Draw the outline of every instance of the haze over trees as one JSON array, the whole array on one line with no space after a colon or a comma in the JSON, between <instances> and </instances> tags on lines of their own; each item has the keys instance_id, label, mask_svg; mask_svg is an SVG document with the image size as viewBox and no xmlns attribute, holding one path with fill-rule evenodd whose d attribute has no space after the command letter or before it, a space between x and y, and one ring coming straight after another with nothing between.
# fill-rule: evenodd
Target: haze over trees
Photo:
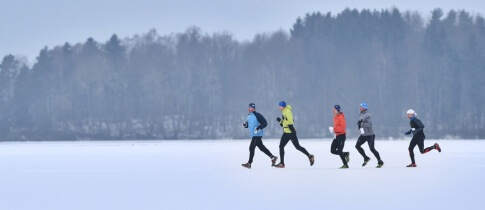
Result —
<instances>
[{"instance_id":1,"label":"haze over trees","mask_svg":"<svg viewBox=\"0 0 485 210\"><path fill-rule=\"evenodd\" d=\"M409 107L415 109L426 126L427 137L485 138L485 33L485 22L483 17L463 11L450 11L445 13L439 9L432 11L429 20L414 12L402 12L397 9L379 11L347 9L338 14L313 13L297 19L290 31L280 31L256 35L252 41L237 41L228 33L205 34L200 28L192 27L181 33L160 36L154 29L145 34L122 39L114 35L104 43L90 38L83 43L60 45L51 49L45 48L41 50L35 63L29 68L18 56L6 55L0 65L0 134L3 140L135 139L188 139L247 138L247 131L242 126L247 113L247 105L253 101L269 123L266 133L271 137L280 137L281 129L274 119L281 114L276 107L281 99L293 106L296 130L301 138L330 137L327 130L332 120L331 108L335 104L341 105L347 119L349 135L356 137L358 106L363 100L367 102L373 115L377 138L400 137L410 126L404 114Z\"/></svg>"}]
</instances>

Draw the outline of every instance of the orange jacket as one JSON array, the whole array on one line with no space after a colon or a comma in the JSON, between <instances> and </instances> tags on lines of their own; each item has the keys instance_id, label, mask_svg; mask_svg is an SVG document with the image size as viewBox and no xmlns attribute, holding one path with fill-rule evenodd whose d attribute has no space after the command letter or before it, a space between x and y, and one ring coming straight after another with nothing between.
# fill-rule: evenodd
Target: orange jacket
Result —
<instances>
[{"instance_id":1,"label":"orange jacket","mask_svg":"<svg viewBox=\"0 0 485 210\"><path fill-rule=\"evenodd\" d=\"M334 115L334 131L337 136L339 135L346 134L346 123L344 113L339 113L341 114Z\"/></svg>"}]
</instances>

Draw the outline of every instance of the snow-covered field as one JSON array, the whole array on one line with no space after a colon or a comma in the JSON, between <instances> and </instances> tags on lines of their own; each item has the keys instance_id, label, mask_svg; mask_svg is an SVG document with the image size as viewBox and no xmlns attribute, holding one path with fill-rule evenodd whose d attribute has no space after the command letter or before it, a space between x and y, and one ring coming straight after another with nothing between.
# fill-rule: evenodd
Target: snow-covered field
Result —
<instances>
[{"instance_id":1,"label":"snow-covered field","mask_svg":"<svg viewBox=\"0 0 485 210\"><path fill-rule=\"evenodd\" d=\"M438 140L443 150L440 154L435 150L423 155L415 149L418 168L404 168L410 162L407 150L409 141L376 141L376 147L386 164L382 169L375 169L376 161L365 144L364 149L373 159L365 169L360 166L363 160L354 147L356 142L348 139L345 149L351 153L350 169L340 170L341 163L338 157L329 153L330 140L299 140L316 158L315 166L310 167L307 158L289 143L286 148L286 169L270 168L270 159L257 149L252 169L241 168L240 164L247 161L249 140L215 140L210 141L155 141L133 142L84 142L0 143L0 209L11 210L37 209L54 210L112 210L131 209L135 210L184 209L482 209L485 196L485 141ZM278 157L278 140L264 140L266 146ZM435 140L425 140L425 146L431 145Z\"/></svg>"}]
</instances>

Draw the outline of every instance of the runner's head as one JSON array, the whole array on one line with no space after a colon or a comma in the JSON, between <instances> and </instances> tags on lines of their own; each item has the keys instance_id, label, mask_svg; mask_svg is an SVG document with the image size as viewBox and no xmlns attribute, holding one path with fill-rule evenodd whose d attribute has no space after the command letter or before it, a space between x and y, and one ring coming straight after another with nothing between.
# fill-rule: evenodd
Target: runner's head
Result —
<instances>
[{"instance_id":1,"label":"runner's head","mask_svg":"<svg viewBox=\"0 0 485 210\"><path fill-rule=\"evenodd\" d=\"M280 101L278 105L279 105L278 109L279 107L279 111L280 109L281 111L285 109L287 105L285 101Z\"/></svg>"},{"instance_id":2,"label":"runner's head","mask_svg":"<svg viewBox=\"0 0 485 210\"><path fill-rule=\"evenodd\" d=\"M256 108L255 104L254 103L250 103L248 106L248 111L250 112L254 112Z\"/></svg>"},{"instance_id":3,"label":"runner's head","mask_svg":"<svg viewBox=\"0 0 485 210\"><path fill-rule=\"evenodd\" d=\"M340 113L341 113L341 109L340 105L334 105L333 109L333 113L336 115Z\"/></svg>"},{"instance_id":4,"label":"runner's head","mask_svg":"<svg viewBox=\"0 0 485 210\"><path fill-rule=\"evenodd\" d=\"M368 109L368 106L366 102L362 102L359 107L360 111L362 112Z\"/></svg>"},{"instance_id":5,"label":"runner's head","mask_svg":"<svg viewBox=\"0 0 485 210\"><path fill-rule=\"evenodd\" d=\"M413 109L409 109L406 114L408 115L406 116L410 119L416 116L417 114Z\"/></svg>"}]
</instances>

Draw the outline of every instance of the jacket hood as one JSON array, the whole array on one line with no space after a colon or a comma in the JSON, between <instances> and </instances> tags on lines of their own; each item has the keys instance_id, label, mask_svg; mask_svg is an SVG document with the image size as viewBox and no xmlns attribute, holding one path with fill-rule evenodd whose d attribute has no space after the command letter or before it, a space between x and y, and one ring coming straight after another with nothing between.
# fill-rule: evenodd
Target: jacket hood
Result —
<instances>
[{"instance_id":1,"label":"jacket hood","mask_svg":"<svg viewBox=\"0 0 485 210\"><path fill-rule=\"evenodd\" d=\"M291 112L292 108L290 105L288 105L285 107L286 108L282 110L283 112L287 110L290 110Z\"/></svg>"},{"instance_id":2,"label":"jacket hood","mask_svg":"<svg viewBox=\"0 0 485 210\"><path fill-rule=\"evenodd\" d=\"M340 115L345 116L344 113L345 112L341 112L338 114L333 116L339 116Z\"/></svg>"}]
</instances>

